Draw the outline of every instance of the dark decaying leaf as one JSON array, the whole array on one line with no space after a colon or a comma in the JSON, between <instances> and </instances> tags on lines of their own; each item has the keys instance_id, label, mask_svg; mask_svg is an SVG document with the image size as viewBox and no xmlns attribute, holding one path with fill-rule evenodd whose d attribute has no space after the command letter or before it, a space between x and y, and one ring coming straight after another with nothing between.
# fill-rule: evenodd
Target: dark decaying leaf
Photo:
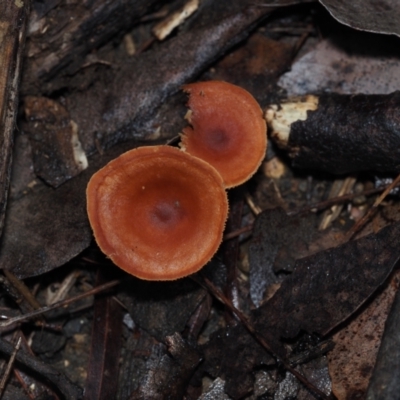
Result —
<instances>
[{"instance_id":1,"label":"dark decaying leaf","mask_svg":"<svg viewBox=\"0 0 400 400\"><path fill-rule=\"evenodd\" d=\"M120 300L128 310L132 318L139 327L145 330L160 341L164 341L166 336L183 331L189 319L205 296L205 291L198 285L189 279L181 279L177 281L167 282L152 282L144 281L131 277L125 279L122 289L118 295Z\"/></svg>"},{"instance_id":2,"label":"dark decaying leaf","mask_svg":"<svg viewBox=\"0 0 400 400\"><path fill-rule=\"evenodd\" d=\"M22 2L21 4L14 2L1 2L0 5L0 117L0 237L3 229L4 217L9 186L12 151L15 119L17 114L18 95L21 60L23 53L23 46L25 38L25 29L30 6L30 2Z\"/></svg>"},{"instance_id":3,"label":"dark decaying leaf","mask_svg":"<svg viewBox=\"0 0 400 400\"><path fill-rule=\"evenodd\" d=\"M282 354L283 350L280 338L294 338L301 330L322 335L326 334L356 311L375 291L387 278L400 256L399 244L400 238L400 223L395 223L383 229L378 233L369 235L359 240L348 242L338 247L321 252L309 257L296 261L294 272L283 282L280 288L270 300L252 313L252 320L258 332L265 336L276 352Z\"/></svg>"},{"instance_id":4,"label":"dark decaying leaf","mask_svg":"<svg viewBox=\"0 0 400 400\"><path fill-rule=\"evenodd\" d=\"M321 94L325 92L343 94L388 94L396 90L400 90L400 59L397 50L399 46L400 39L396 37L390 37L351 30L347 28L343 32L331 34L327 39L321 40L306 53L293 63L290 70L279 78L278 84L287 91L288 96L298 96L310 93Z\"/></svg>"},{"instance_id":5,"label":"dark decaying leaf","mask_svg":"<svg viewBox=\"0 0 400 400\"><path fill-rule=\"evenodd\" d=\"M201 349L204 355L204 363L201 367L213 377L219 377L226 381L225 389L226 393L234 399L238 399L248 394L253 390L254 382L254 368L275 364L275 360L254 338L241 324L235 326L222 329L214 333L208 342Z\"/></svg>"},{"instance_id":6,"label":"dark decaying leaf","mask_svg":"<svg viewBox=\"0 0 400 400\"><path fill-rule=\"evenodd\" d=\"M377 33L388 34L394 34L400 37L400 30L398 22L400 18L400 8L397 0L354 0L350 1L342 0L319 0L337 20L342 23L348 25L353 28Z\"/></svg>"},{"instance_id":7,"label":"dark decaying leaf","mask_svg":"<svg viewBox=\"0 0 400 400\"><path fill-rule=\"evenodd\" d=\"M184 391L195 369L201 360L199 353L187 343L182 338L177 332L175 334L166 338L167 348L168 352L163 352L153 363L146 377L145 376L138 389L134 391L130 397L130 400L154 399L179 399L183 398Z\"/></svg>"},{"instance_id":8,"label":"dark decaying leaf","mask_svg":"<svg viewBox=\"0 0 400 400\"><path fill-rule=\"evenodd\" d=\"M254 224L252 238L249 250L250 276L250 292L251 298L255 305L259 306L264 297L266 289L271 285L281 282L284 277L277 274L282 271L290 272L294 265L296 258L301 258L307 249L315 231L314 227L315 223L315 215L309 214L310 218L304 217L288 217L286 212L279 208L263 211L257 218Z\"/></svg>"},{"instance_id":9,"label":"dark decaying leaf","mask_svg":"<svg viewBox=\"0 0 400 400\"><path fill-rule=\"evenodd\" d=\"M70 180L56 190L38 182L32 189L28 189L26 194L22 193L14 197L8 206L3 239L0 245L0 261L2 268L10 270L20 278L41 274L65 263L86 248L90 243L92 235L86 213L86 203L85 192L87 184L92 174L107 162L136 145L132 143L126 143L116 147L103 156L95 155L91 160L89 168L75 178ZM30 166L18 161L13 166L24 169ZM20 141L21 146L25 144ZM25 152L20 153L24 156Z\"/></svg>"},{"instance_id":10,"label":"dark decaying leaf","mask_svg":"<svg viewBox=\"0 0 400 400\"><path fill-rule=\"evenodd\" d=\"M88 166L87 159L79 141L77 125L71 119L65 107L53 100L43 97L26 96L24 100L24 111L26 116L32 123L28 125L27 133L31 144L34 167L36 175L43 179L45 182L54 187L58 186L77 175Z\"/></svg>"},{"instance_id":11,"label":"dark decaying leaf","mask_svg":"<svg viewBox=\"0 0 400 400\"><path fill-rule=\"evenodd\" d=\"M85 399L90 400L107 400L116 398L118 383L117 379L120 363L120 352L122 340L122 308L112 296L108 295L104 296L100 294L95 297L91 343L91 349L89 363L87 370L87 377L85 391ZM107 279L105 274L98 270L97 285L105 283Z\"/></svg>"},{"instance_id":12,"label":"dark decaying leaf","mask_svg":"<svg viewBox=\"0 0 400 400\"><path fill-rule=\"evenodd\" d=\"M400 380L399 376L400 372L400 293L398 290L385 325L385 329L375 365L374 371L369 385L366 397L367 400L376 400L380 399L391 400L396 400L400 392Z\"/></svg>"},{"instance_id":13,"label":"dark decaying leaf","mask_svg":"<svg viewBox=\"0 0 400 400\"><path fill-rule=\"evenodd\" d=\"M102 0L79 2L71 4L55 0L51 1L33 1L32 10L30 17L30 28L28 34L26 57L24 65L24 71L21 90L25 94L49 93L60 88L62 84L67 84L72 75L84 62L87 55L94 49L98 48L116 35L120 35L129 30L138 22L143 15L156 9L157 5L164 2L157 0L116 0L112 1ZM66 81L53 79L61 75Z\"/></svg>"}]
</instances>

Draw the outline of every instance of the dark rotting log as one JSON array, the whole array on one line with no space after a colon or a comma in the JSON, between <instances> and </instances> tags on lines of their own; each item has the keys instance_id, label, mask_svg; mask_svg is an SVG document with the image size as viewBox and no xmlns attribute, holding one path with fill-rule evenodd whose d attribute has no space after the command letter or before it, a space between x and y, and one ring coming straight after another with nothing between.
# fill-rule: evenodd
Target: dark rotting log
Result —
<instances>
[{"instance_id":1,"label":"dark rotting log","mask_svg":"<svg viewBox=\"0 0 400 400\"><path fill-rule=\"evenodd\" d=\"M10 1L0 2L0 236L2 231L8 191L9 185L12 153L13 137L17 107L19 87L20 68L24 41L25 39L25 30L30 1Z\"/></svg>"},{"instance_id":2,"label":"dark rotting log","mask_svg":"<svg viewBox=\"0 0 400 400\"><path fill-rule=\"evenodd\" d=\"M288 151L295 167L321 170L336 174L341 174L369 170L385 172L400 172L400 92L394 92L388 95L348 95L328 94L317 97L311 95L286 101L278 105L272 105L266 110L266 115L270 128L270 135L282 147Z\"/></svg>"}]
</instances>

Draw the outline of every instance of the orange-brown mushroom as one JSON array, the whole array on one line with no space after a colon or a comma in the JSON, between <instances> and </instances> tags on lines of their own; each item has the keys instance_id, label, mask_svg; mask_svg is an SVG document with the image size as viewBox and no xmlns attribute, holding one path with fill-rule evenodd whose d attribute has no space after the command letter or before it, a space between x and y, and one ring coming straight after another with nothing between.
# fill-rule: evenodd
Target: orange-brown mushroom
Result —
<instances>
[{"instance_id":1,"label":"orange-brown mushroom","mask_svg":"<svg viewBox=\"0 0 400 400\"><path fill-rule=\"evenodd\" d=\"M250 93L240 87L221 81L209 81L185 85L183 90L190 94L188 105L191 111L188 112L188 118L191 125L183 130L181 145L182 150L202 159L214 166L221 175L227 188L236 186L244 182L254 174L264 158L267 144L266 133L266 124L260 106Z\"/></svg>"},{"instance_id":2,"label":"orange-brown mushroom","mask_svg":"<svg viewBox=\"0 0 400 400\"><path fill-rule=\"evenodd\" d=\"M209 261L216 251L221 241L228 210L227 196L221 177L213 167L201 160L172 147L163 146L141 147L127 152L109 163L92 177L87 187L87 206L89 218L97 243L101 249L114 263L127 272L137 277L148 280L173 280L196 272Z\"/></svg>"}]
</instances>

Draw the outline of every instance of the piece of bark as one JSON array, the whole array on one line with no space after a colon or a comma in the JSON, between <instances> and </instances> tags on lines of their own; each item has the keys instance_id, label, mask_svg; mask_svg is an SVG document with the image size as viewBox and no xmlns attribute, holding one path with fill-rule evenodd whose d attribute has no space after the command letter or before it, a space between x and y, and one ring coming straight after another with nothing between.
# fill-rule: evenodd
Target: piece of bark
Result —
<instances>
[{"instance_id":1,"label":"piece of bark","mask_svg":"<svg viewBox=\"0 0 400 400\"><path fill-rule=\"evenodd\" d=\"M266 117L271 130L271 137L282 147L288 151L295 167L320 170L336 174L341 174L366 170L383 171L400 171L400 92L394 92L388 95L346 95L328 94L317 97L310 95L287 101L269 107L266 112Z\"/></svg>"},{"instance_id":2,"label":"piece of bark","mask_svg":"<svg viewBox=\"0 0 400 400\"><path fill-rule=\"evenodd\" d=\"M159 0L99 0L91 1L87 0L73 3L55 1L49 2L34 1L30 18L25 64L21 88L23 94L38 94L49 93L59 88L60 82L53 80L58 75L67 76L73 74L84 63L86 55L99 47L116 35L121 35L132 28L140 19L145 14L155 10L157 5L165 3Z\"/></svg>"},{"instance_id":3,"label":"piece of bark","mask_svg":"<svg viewBox=\"0 0 400 400\"><path fill-rule=\"evenodd\" d=\"M78 137L78 126L70 117L68 112L62 105L55 101L44 97L39 97L27 96L24 100L25 115L32 123L28 124L28 128L27 133L31 143L32 153L35 173L47 183L53 187L57 187L66 181L77 175L82 171L87 168L88 162Z\"/></svg>"},{"instance_id":4,"label":"piece of bark","mask_svg":"<svg viewBox=\"0 0 400 400\"><path fill-rule=\"evenodd\" d=\"M400 302L400 291L398 291L393 302L385 327L374 370L368 389L366 397L367 400L376 400L381 399L390 400L394 400L398 399L400 391Z\"/></svg>"},{"instance_id":5,"label":"piece of bark","mask_svg":"<svg viewBox=\"0 0 400 400\"><path fill-rule=\"evenodd\" d=\"M116 71L110 72L107 78L99 79L85 92L75 92L65 98L65 103L73 120L78 124L80 135L84 150L89 154L97 150L96 144L107 148L119 142L134 138L143 139L142 127L146 124L166 100L180 89L182 85L192 79L230 48L248 35L249 31L254 28L257 22L272 10L265 8L252 6L252 1L235 0L227 7L225 3L206 0L201 4L199 9L184 26L177 36L148 51L130 59Z\"/></svg>"},{"instance_id":6,"label":"piece of bark","mask_svg":"<svg viewBox=\"0 0 400 400\"><path fill-rule=\"evenodd\" d=\"M29 13L30 1L16 1L14 2L6 1L0 3L0 236L2 232L10 178L13 140L14 127L17 110L20 72L21 60L24 46L26 21Z\"/></svg>"},{"instance_id":7,"label":"piece of bark","mask_svg":"<svg viewBox=\"0 0 400 400\"><path fill-rule=\"evenodd\" d=\"M118 392L116 398L119 399L128 399L131 393L138 389L140 384L148 374L149 366L155 357L157 357L164 348L164 345L160 343L153 337L135 325L133 325L132 330L123 329L124 342L121 350L120 361L120 372L118 378Z\"/></svg>"}]
</instances>

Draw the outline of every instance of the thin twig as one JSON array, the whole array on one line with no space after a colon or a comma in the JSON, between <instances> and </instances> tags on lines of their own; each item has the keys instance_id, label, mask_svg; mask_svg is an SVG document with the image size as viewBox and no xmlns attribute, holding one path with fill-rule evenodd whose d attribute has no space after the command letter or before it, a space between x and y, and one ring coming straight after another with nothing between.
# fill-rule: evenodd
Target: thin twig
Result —
<instances>
[{"instance_id":1,"label":"thin twig","mask_svg":"<svg viewBox=\"0 0 400 400\"><path fill-rule=\"evenodd\" d=\"M352 239L357 232L361 229L370 218L372 214L376 211L378 207L390 192L393 188L400 184L400 173L393 182L389 185L386 188L380 196L376 199L374 203L365 215L359 220L353 226L348 232L345 237L345 241Z\"/></svg>"},{"instance_id":2,"label":"thin twig","mask_svg":"<svg viewBox=\"0 0 400 400\"><path fill-rule=\"evenodd\" d=\"M2 397L5 386L8 379L14 363L16 355L20 347L22 338L20 335L19 337L12 353L8 362L6 370L0 383L0 397Z\"/></svg>"},{"instance_id":3,"label":"thin twig","mask_svg":"<svg viewBox=\"0 0 400 400\"><path fill-rule=\"evenodd\" d=\"M53 304L49 306L46 306L20 316L10 318L4 321L0 322L0 328L4 328L17 322L28 320L34 317L55 309L64 307L72 303L87 297L98 293L104 291L117 285L120 283L120 280L114 280L98 287L76 296Z\"/></svg>"},{"instance_id":4,"label":"thin twig","mask_svg":"<svg viewBox=\"0 0 400 400\"><path fill-rule=\"evenodd\" d=\"M331 198L311 205L297 210L289 211L288 216L300 215L313 211L313 212L322 210L338 203L345 202L353 199L360 196L368 196L379 193L387 189L391 185L386 185L378 188L371 189L358 193L351 193ZM391 188L399 185L397 184Z\"/></svg>"},{"instance_id":5,"label":"thin twig","mask_svg":"<svg viewBox=\"0 0 400 400\"><path fill-rule=\"evenodd\" d=\"M392 186L394 184L382 186L381 187L367 190L359 193L352 193L344 195L331 198L311 205L306 207L291 211L287 212L288 216L302 215L310 212L314 212L323 210L332 206L336 204L348 201L360 196L368 196L379 193L387 190L390 186L389 192L395 187L399 186L400 182ZM224 235L223 239L224 241L232 239L244 233L250 232L253 228L253 223L246 226L228 233Z\"/></svg>"},{"instance_id":6,"label":"thin twig","mask_svg":"<svg viewBox=\"0 0 400 400\"><path fill-rule=\"evenodd\" d=\"M236 315L243 325L264 348L278 361L283 365L285 369L291 373L311 391L315 393L320 399L329 400L329 396L328 396L310 382L300 373L290 365L290 362L278 356L272 349L262 336L257 332L244 314L232 304L230 300L207 278L203 275L202 277L204 282L202 282L195 277L193 277L194 280L212 294L218 300L222 303L235 315Z\"/></svg>"},{"instance_id":7,"label":"thin twig","mask_svg":"<svg viewBox=\"0 0 400 400\"><path fill-rule=\"evenodd\" d=\"M226 241L227 241L241 235L241 234L246 233L251 231L253 227L253 224L248 224L250 225L245 226L230 232L224 235L223 240Z\"/></svg>"},{"instance_id":8,"label":"thin twig","mask_svg":"<svg viewBox=\"0 0 400 400\"><path fill-rule=\"evenodd\" d=\"M62 393L64 400L78 400L82 398L82 391L63 374L51 365L48 365L25 351L21 350L16 353L15 358L17 366L23 365L30 370L40 375L48 382L52 383L53 387ZM14 347L7 341L0 337L0 352L10 357L11 357L14 351Z\"/></svg>"}]
</instances>

